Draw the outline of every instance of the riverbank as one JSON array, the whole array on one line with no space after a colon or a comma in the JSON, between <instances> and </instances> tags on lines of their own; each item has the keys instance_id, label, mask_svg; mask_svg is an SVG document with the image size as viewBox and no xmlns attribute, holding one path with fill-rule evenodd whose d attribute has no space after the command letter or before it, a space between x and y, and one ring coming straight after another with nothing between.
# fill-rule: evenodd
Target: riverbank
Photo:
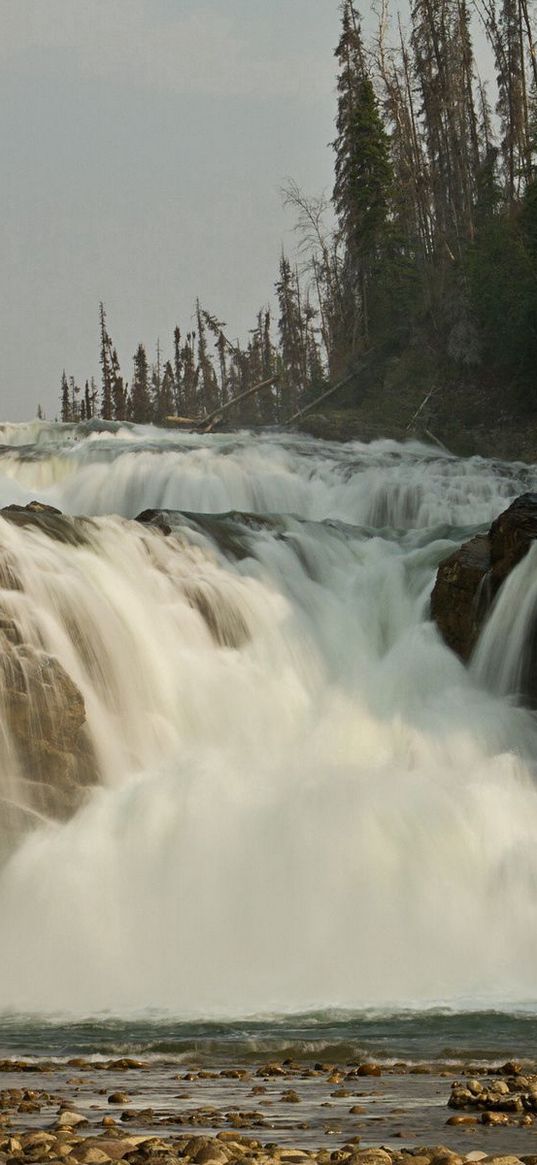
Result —
<instances>
[{"instance_id":1,"label":"riverbank","mask_svg":"<svg viewBox=\"0 0 537 1165\"><path fill-rule=\"evenodd\" d=\"M389 1066L370 1061L310 1063L288 1061L234 1062L222 1067L189 1066L165 1055L148 1061L132 1058L72 1057L67 1060L0 1060L0 1162L43 1161L104 1165L111 1161L185 1161L200 1165L222 1165L238 1161L295 1165L312 1160L322 1165L347 1161L352 1165L404 1165L410 1155L415 1165L460 1165L461 1160L475 1161L510 1156L528 1165L537 1162L533 1099L537 1078L523 1064L511 1063L486 1071L469 1063L453 1087L453 1065L393 1063Z\"/></svg>"},{"instance_id":2,"label":"riverbank","mask_svg":"<svg viewBox=\"0 0 537 1165\"><path fill-rule=\"evenodd\" d=\"M419 419L407 425L390 416L379 419L372 415L368 409L356 407L309 413L296 424L298 430L313 437L329 441L341 441L360 440L366 442L387 439L398 441L418 440L444 449L460 457L480 456L492 460L525 462L531 464L537 462L537 421L531 417L517 421L511 420L497 426L476 425L467 427L451 420L432 416L427 423L419 423Z\"/></svg>"},{"instance_id":3,"label":"riverbank","mask_svg":"<svg viewBox=\"0 0 537 1165\"><path fill-rule=\"evenodd\" d=\"M530 463L537 461L537 412L529 407L527 399L516 386L509 387L490 370L480 376L463 376L426 353L412 349L393 361L380 361L334 398L301 419L296 426L302 431L318 438L343 441L357 439L367 441L389 438L399 441L413 438L439 444L461 457L478 455L497 460L524 461Z\"/></svg>"}]
</instances>

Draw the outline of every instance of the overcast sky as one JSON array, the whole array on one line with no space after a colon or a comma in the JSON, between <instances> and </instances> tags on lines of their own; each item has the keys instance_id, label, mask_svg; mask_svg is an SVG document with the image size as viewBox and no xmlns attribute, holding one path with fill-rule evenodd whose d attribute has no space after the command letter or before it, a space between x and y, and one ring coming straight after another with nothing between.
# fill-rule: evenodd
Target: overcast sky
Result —
<instances>
[{"instance_id":1,"label":"overcast sky","mask_svg":"<svg viewBox=\"0 0 537 1165\"><path fill-rule=\"evenodd\" d=\"M281 207L280 185L291 176L310 194L331 189L335 102L335 47L339 33L338 0L0 0L0 122L2 135L3 203L0 219L2 303L1 318L1 420L33 417L38 402L54 417L62 367L80 379L98 371L97 311L100 298L106 303L110 330L129 380L133 350L141 338L152 348L159 336L166 356L176 321L187 331L196 295L229 326L230 334L243 336L273 288L281 245L293 246L292 215Z\"/></svg>"}]
</instances>

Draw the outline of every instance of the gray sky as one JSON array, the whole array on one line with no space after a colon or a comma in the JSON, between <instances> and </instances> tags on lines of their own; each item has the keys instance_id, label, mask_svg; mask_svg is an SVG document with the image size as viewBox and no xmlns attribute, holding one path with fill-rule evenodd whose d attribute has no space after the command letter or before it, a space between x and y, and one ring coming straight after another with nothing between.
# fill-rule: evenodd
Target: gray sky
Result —
<instances>
[{"instance_id":1,"label":"gray sky","mask_svg":"<svg viewBox=\"0 0 537 1165\"><path fill-rule=\"evenodd\" d=\"M281 245L293 248L292 215L281 207L280 186L291 175L310 194L331 188L335 103L335 47L339 31L338 0L0 0L0 118L3 164L1 237L1 420L33 417L39 400L50 417L56 413L62 366L79 379L98 371L97 311L100 298L106 303L110 330L129 380L134 346L142 338L151 349L159 336L166 357L175 323L189 328L195 296L228 323L230 335L244 335L273 287Z\"/></svg>"}]
</instances>

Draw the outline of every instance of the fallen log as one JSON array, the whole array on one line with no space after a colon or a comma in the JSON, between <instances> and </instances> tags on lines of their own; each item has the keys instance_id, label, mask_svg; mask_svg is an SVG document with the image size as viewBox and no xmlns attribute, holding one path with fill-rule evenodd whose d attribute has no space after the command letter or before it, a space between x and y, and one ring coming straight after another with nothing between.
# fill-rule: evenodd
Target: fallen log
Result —
<instances>
[{"instance_id":1,"label":"fallen log","mask_svg":"<svg viewBox=\"0 0 537 1165\"><path fill-rule=\"evenodd\" d=\"M178 416L167 416L165 419L165 426L183 428L195 428L200 422L200 418L190 418Z\"/></svg>"},{"instance_id":2,"label":"fallen log","mask_svg":"<svg viewBox=\"0 0 537 1165\"><path fill-rule=\"evenodd\" d=\"M243 392L236 395L224 404L219 405L216 409L199 419L196 426L200 431L205 431L205 426L214 421L219 421L225 413L235 405L240 402L275 384L279 379L279 375L274 375L248 389Z\"/></svg>"},{"instance_id":3,"label":"fallen log","mask_svg":"<svg viewBox=\"0 0 537 1165\"><path fill-rule=\"evenodd\" d=\"M314 400L299 410L284 423L286 427L290 425L311 411L318 405L333 395L348 384L357 375L366 368L369 362L368 359L364 361L333 386L314 399Z\"/></svg>"}]
</instances>

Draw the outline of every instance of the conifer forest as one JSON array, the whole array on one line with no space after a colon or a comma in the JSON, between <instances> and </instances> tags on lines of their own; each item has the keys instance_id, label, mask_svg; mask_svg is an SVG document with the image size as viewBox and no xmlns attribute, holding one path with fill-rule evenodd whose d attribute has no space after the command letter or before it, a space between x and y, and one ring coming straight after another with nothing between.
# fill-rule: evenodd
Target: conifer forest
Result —
<instances>
[{"instance_id":1,"label":"conifer forest","mask_svg":"<svg viewBox=\"0 0 537 1165\"><path fill-rule=\"evenodd\" d=\"M235 340L226 324L198 300L187 330L178 325L168 345L149 351L142 341L136 349L132 371L122 370L102 302L100 306L100 375L79 385L64 372L61 384L61 420L76 421L99 416L106 420L165 423L168 418L216 418L224 406L230 423L251 426L285 423L334 387L328 408L342 400L350 407L367 392L388 411L405 406L403 384L412 379L427 410L438 392L448 413L454 390L463 423L502 413L526 416L537 410L537 70L533 0L415 0L405 21L379 0L372 32L365 38L360 13L351 0L344 0L336 50L337 98L334 142L334 184L330 196L311 197L289 180L283 194L296 222L298 243L295 261L282 252L274 290L255 317L246 343Z\"/></svg>"}]
</instances>

